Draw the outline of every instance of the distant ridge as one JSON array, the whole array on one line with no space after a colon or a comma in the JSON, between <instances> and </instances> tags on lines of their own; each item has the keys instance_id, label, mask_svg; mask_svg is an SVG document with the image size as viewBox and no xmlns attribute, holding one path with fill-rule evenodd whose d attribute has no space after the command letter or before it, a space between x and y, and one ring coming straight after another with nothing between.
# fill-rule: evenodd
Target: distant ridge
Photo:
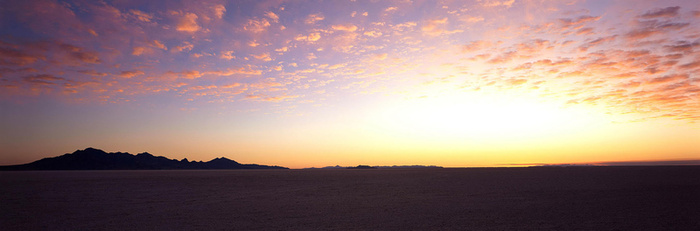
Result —
<instances>
[{"instance_id":1,"label":"distant ridge","mask_svg":"<svg viewBox=\"0 0 700 231\"><path fill-rule=\"evenodd\" d=\"M443 168L442 166L428 165L404 165L382 166L371 166L367 165L349 166L343 166L337 165L335 166L329 166L318 168L314 167L306 168L304 169L399 169L420 168Z\"/></svg>"},{"instance_id":2,"label":"distant ridge","mask_svg":"<svg viewBox=\"0 0 700 231\"><path fill-rule=\"evenodd\" d=\"M93 148L87 148L83 150L78 150L72 153L54 157L46 158L26 164L6 166L0 166L0 170L136 170L159 169L287 169L286 167L249 164L242 164L224 157L214 159L208 162L196 161L191 162L186 159L180 160L171 159L161 156L155 156L146 152L135 155L121 152L112 153L108 153L102 150Z\"/></svg>"}]
</instances>

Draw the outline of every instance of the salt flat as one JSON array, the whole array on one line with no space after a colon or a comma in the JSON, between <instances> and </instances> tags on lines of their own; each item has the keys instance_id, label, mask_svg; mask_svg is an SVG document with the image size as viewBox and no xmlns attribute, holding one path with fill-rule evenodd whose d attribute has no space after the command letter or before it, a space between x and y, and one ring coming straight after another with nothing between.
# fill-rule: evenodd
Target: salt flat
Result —
<instances>
[{"instance_id":1,"label":"salt flat","mask_svg":"<svg viewBox=\"0 0 700 231\"><path fill-rule=\"evenodd\" d=\"M700 230L700 166L677 166L673 167L588 167L428 169L260 170L41 171L0 172L0 229L5 230L496 230L511 229L524 230Z\"/></svg>"}]
</instances>

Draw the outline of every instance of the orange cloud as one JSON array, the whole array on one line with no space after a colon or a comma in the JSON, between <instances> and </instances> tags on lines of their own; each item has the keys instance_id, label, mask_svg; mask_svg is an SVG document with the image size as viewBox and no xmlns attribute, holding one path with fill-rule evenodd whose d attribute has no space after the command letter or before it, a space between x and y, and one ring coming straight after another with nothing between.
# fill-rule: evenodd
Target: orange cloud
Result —
<instances>
[{"instance_id":1,"label":"orange cloud","mask_svg":"<svg viewBox=\"0 0 700 231\"><path fill-rule=\"evenodd\" d=\"M298 41L309 41L311 42L318 41L321 37L320 33L310 33L310 34L306 36L302 35L299 35L295 37L295 40Z\"/></svg>"},{"instance_id":2,"label":"orange cloud","mask_svg":"<svg viewBox=\"0 0 700 231\"><path fill-rule=\"evenodd\" d=\"M443 26L441 25L447 24L448 19L445 17L446 18L430 20L425 23L421 29L425 33L432 36L437 36L442 34L446 31L440 27Z\"/></svg>"},{"instance_id":3,"label":"orange cloud","mask_svg":"<svg viewBox=\"0 0 700 231\"><path fill-rule=\"evenodd\" d=\"M201 28L197 23L198 16L196 14L192 13L185 13L182 17L178 19L178 22L176 26L176 30L178 31L187 32L191 33L199 31Z\"/></svg>"},{"instance_id":4,"label":"orange cloud","mask_svg":"<svg viewBox=\"0 0 700 231\"><path fill-rule=\"evenodd\" d=\"M154 16L151 14L149 14L139 10L132 9L132 10L128 11L139 20L145 22L150 22L153 20Z\"/></svg>"},{"instance_id":5,"label":"orange cloud","mask_svg":"<svg viewBox=\"0 0 700 231\"><path fill-rule=\"evenodd\" d=\"M273 59L271 58L269 53L263 53L258 55L252 54L250 55L257 59L264 61L270 61Z\"/></svg>"},{"instance_id":6,"label":"orange cloud","mask_svg":"<svg viewBox=\"0 0 700 231\"><path fill-rule=\"evenodd\" d=\"M181 52L187 50L192 50L194 47L194 45L186 41L185 40L182 45L174 47L171 51L174 52Z\"/></svg>"},{"instance_id":7,"label":"orange cloud","mask_svg":"<svg viewBox=\"0 0 700 231\"><path fill-rule=\"evenodd\" d=\"M358 27L352 24L342 24L338 25L334 25L333 24L332 29L342 31L353 32L357 30L358 28Z\"/></svg>"},{"instance_id":8,"label":"orange cloud","mask_svg":"<svg viewBox=\"0 0 700 231\"><path fill-rule=\"evenodd\" d=\"M214 13L214 14L218 19L222 19L226 11L226 9L224 5L218 4L213 7Z\"/></svg>"},{"instance_id":9,"label":"orange cloud","mask_svg":"<svg viewBox=\"0 0 700 231\"><path fill-rule=\"evenodd\" d=\"M308 15L305 21L306 24L313 24L317 22L318 21L324 20L325 18L322 14L318 13L319 14L312 14Z\"/></svg>"},{"instance_id":10,"label":"orange cloud","mask_svg":"<svg viewBox=\"0 0 700 231\"><path fill-rule=\"evenodd\" d=\"M378 31L365 31L364 34L365 36L374 37L374 38L379 37L382 35L382 32Z\"/></svg>"},{"instance_id":11,"label":"orange cloud","mask_svg":"<svg viewBox=\"0 0 700 231\"><path fill-rule=\"evenodd\" d=\"M131 54L135 56L139 56L147 52L149 49L145 47L133 47L132 50Z\"/></svg>"},{"instance_id":12,"label":"orange cloud","mask_svg":"<svg viewBox=\"0 0 700 231\"><path fill-rule=\"evenodd\" d=\"M231 55L235 52L233 51L227 51L223 52L220 56L220 58L230 60L235 58L235 56Z\"/></svg>"},{"instance_id":13,"label":"orange cloud","mask_svg":"<svg viewBox=\"0 0 700 231\"><path fill-rule=\"evenodd\" d=\"M265 16L266 16L272 20L274 22L278 22L279 20L279 16L273 12L269 11L268 10L265 14Z\"/></svg>"},{"instance_id":14,"label":"orange cloud","mask_svg":"<svg viewBox=\"0 0 700 231\"><path fill-rule=\"evenodd\" d=\"M474 23L484 21L484 18L480 16L475 16L466 15L459 17L459 21L461 21L469 23Z\"/></svg>"},{"instance_id":15,"label":"orange cloud","mask_svg":"<svg viewBox=\"0 0 700 231\"><path fill-rule=\"evenodd\" d=\"M131 71L122 71L119 75L120 77L127 78L131 78L136 76L143 75L144 73L143 71L135 70Z\"/></svg>"},{"instance_id":16,"label":"orange cloud","mask_svg":"<svg viewBox=\"0 0 700 231\"><path fill-rule=\"evenodd\" d=\"M153 46L160 49L164 50L168 50L168 48L161 42L157 40L153 40L152 46Z\"/></svg>"},{"instance_id":17,"label":"orange cloud","mask_svg":"<svg viewBox=\"0 0 700 231\"><path fill-rule=\"evenodd\" d=\"M487 7L494 7L501 6L510 7L514 4L515 0L502 0L504 1L496 0L487 0L482 3L482 6Z\"/></svg>"}]
</instances>

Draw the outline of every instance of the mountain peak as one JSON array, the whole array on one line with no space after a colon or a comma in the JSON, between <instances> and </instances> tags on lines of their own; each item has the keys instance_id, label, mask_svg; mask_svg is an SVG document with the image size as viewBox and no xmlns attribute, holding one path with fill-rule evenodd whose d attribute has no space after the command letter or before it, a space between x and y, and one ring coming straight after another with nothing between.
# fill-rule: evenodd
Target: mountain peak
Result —
<instances>
[{"instance_id":1,"label":"mountain peak","mask_svg":"<svg viewBox=\"0 0 700 231\"><path fill-rule=\"evenodd\" d=\"M8 166L0 166L0 170L116 170L159 169L286 169L285 167L261 165L253 164L242 164L224 157L219 157L207 162L195 161L189 162L186 158L181 161L160 156L155 156L147 152L140 153L136 155L121 152L109 153L99 149L89 147L83 150L77 150L71 154L67 154L55 157L45 158L28 164Z\"/></svg>"},{"instance_id":2,"label":"mountain peak","mask_svg":"<svg viewBox=\"0 0 700 231\"><path fill-rule=\"evenodd\" d=\"M84 153L91 154L106 154L106 152L100 149L92 148L93 147L89 147L83 150L76 150L73 154L79 153L84 154Z\"/></svg>"}]
</instances>

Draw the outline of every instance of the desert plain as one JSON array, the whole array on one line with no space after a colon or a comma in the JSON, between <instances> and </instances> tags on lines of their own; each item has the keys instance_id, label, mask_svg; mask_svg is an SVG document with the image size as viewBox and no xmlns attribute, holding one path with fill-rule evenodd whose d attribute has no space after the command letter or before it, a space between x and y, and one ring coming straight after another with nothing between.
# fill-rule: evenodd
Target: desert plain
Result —
<instances>
[{"instance_id":1,"label":"desert plain","mask_svg":"<svg viewBox=\"0 0 700 231\"><path fill-rule=\"evenodd\" d=\"M163 170L119 171L0 171L0 230L7 230L700 230L700 166L655 166L651 167L562 167L371 169L240 170Z\"/></svg>"}]
</instances>

